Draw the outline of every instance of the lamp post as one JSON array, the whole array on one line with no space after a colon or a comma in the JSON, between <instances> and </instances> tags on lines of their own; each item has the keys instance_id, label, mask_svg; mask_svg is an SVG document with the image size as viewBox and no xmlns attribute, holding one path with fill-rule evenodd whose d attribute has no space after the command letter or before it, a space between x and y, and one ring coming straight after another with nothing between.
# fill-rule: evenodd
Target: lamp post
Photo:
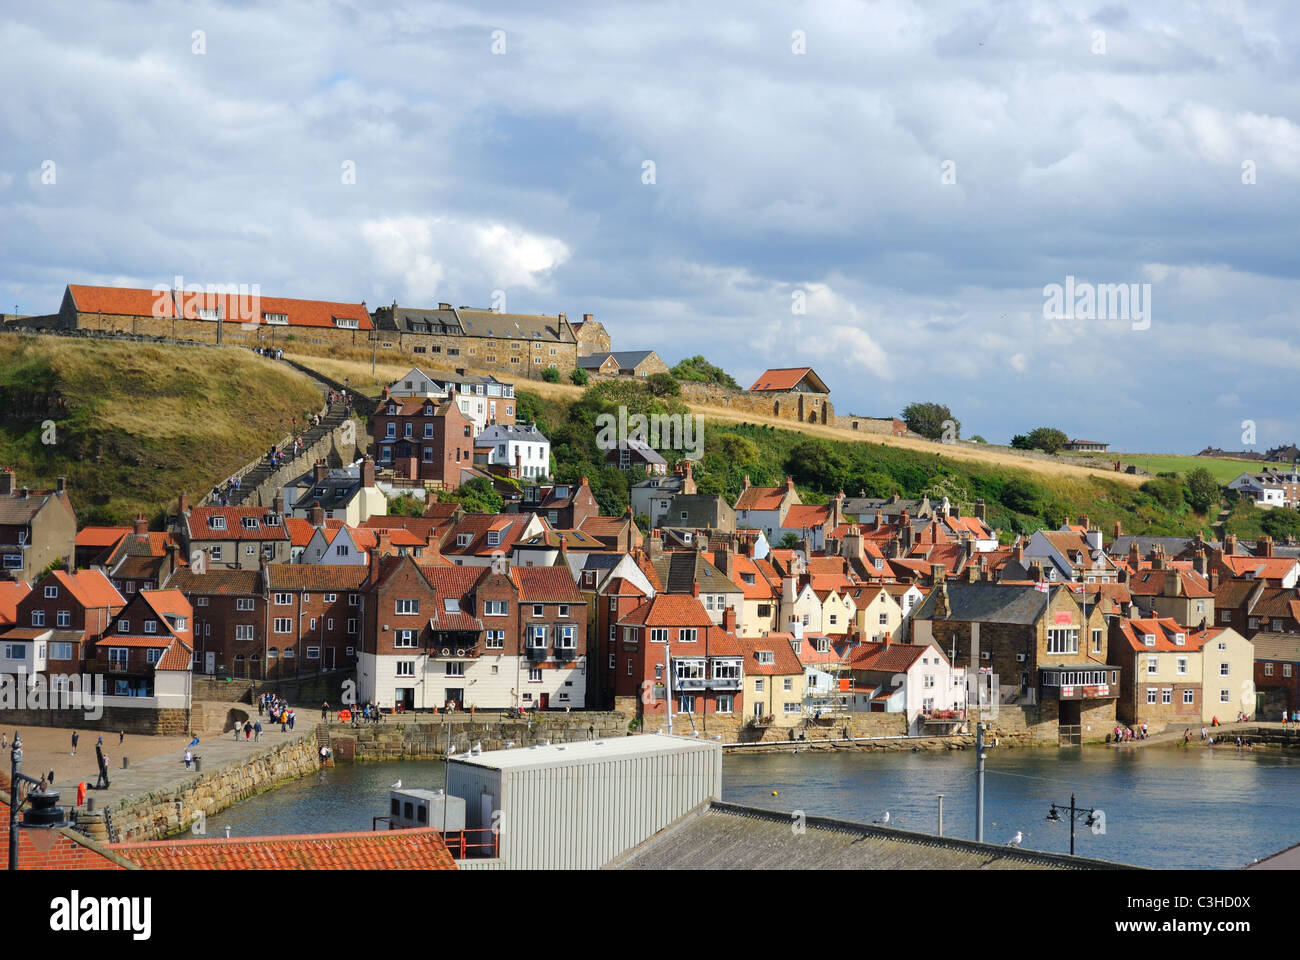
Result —
<instances>
[{"instance_id":1,"label":"lamp post","mask_svg":"<svg viewBox=\"0 0 1300 960\"><path fill-rule=\"evenodd\" d=\"M1054 804L1050 806L1049 813L1045 820L1050 823L1060 823L1062 819L1061 813L1068 813L1070 822L1070 855L1075 855L1075 823L1077 819L1083 818L1086 826L1091 828L1100 821L1099 811L1089 808L1080 808L1076 806L1075 796L1072 792L1069 806Z\"/></svg>"},{"instance_id":2,"label":"lamp post","mask_svg":"<svg viewBox=\"0 0 1300 960\"><path fill-rule=\"evenodd\" d=\"M19 829L26 829L39 850L47 850L54 837L54 832L66 823L62 809L58 807L59 792L52 789L52 771L49 779L38 780L21 773L23 750L19 733L15 732L11 753L10 820L8 863L8 870L18 870ZM20 786L24 783L34 786L35 791L28 791L27 796L19 799ZM32 808L26 816L20 819L22 808L30 800Z\"/></svg>"}]
</instances>

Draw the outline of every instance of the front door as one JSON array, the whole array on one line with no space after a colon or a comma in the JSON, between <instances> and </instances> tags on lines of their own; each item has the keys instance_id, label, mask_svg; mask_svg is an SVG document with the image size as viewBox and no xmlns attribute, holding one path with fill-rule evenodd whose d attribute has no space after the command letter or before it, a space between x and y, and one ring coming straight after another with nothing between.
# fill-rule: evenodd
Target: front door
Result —
<instances>
[{"instance_id":1,"label":"front door","mask_svg":"<svg viewBox=\"0 0 1300 960\"><path fill-rule=\"evenodd\" d=\"M335 648L331 646L326 648L324 661L326 670L331 670L335 669Z\"/></svg>"},{"instance_id":2,"label":"front door","mask_svg":"<svg viewBox=\"0 0 1300 960\"><path fill-rule=\"evenodd\" d=\"M445 699L448 704L453 706L458 710L463 709L464 693L464 688L445 688Z\"/></svg>"},{"instance_id":3,"label":"front door","mask_svg":"<svg viewBox=\"0 0 1300 960\"><path fill-rule=\"evenodd\" d=\"M205 655L205 672L207 675L211 675L215 673L215 652L207 652Z\"/></svg>"},{"instance_id":4,"label":"front door","mask_svg":"<svg viewBox=\"0 0 1300 960\"><path fill-rule=\"evenodd\" d=\"M544 692L540 694L539 704L541 709L544 710L549 709L549 694Z\"/></svg>"}]
</instances>

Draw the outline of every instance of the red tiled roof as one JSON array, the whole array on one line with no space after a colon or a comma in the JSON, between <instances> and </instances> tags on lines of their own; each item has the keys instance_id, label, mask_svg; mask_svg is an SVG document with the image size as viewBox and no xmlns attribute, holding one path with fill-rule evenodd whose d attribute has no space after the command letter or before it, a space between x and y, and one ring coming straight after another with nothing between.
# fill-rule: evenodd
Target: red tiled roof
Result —
<instances>
[{"instance_id":1,"label":"red tiled roof","mask_svg":"<svg viewBox=\"0 0 1300 960\"><path fill-rule=\"evenodd\" d=\"M268 525L263 521L269 512L268 508L258 506L192 507L186 519L190 539L202 541L257 540L257 541L290 539L284 524ZM210 520L215 517L222 517L225 522L224 528L212 528ZM244 518L253 518L257 520L256 526L250 529L244 528Z\"/></svg>"},{"instance_id":2,"label":"red tiled roof","mask_svg":"<svg viewBox=\"0 0 1300 960\"><path fill-rule=\"evenodd\" d=\"M690 595L657 593L653 598L637 607L619 621L619 625L659 627L703 627L712 625L712 621L698 598Z\"/></svg>"},{"instance_id":3,"label":"red tiled roof","mask_svg":"<svg viewBox=\"0 0 1300 960\"><path fill-rule=\"evenodd\" d=\"M0 581L0 625L15 623L18 605L31 589L25 581Z\"/></svg>"},{"instance_id":4,"label":"red tiled roof","mask_svg":"<svg viewBox=\"0 0 1300 960\"><path fill-rule=\"evenodd\" d=\"M118 609L126 605L126 600L113 586L110 580L100 570L86 570L70 574L62 570L56 570L51 574L86 608L103 607Z\"/></svg>"},{"instance_id":5,"label":"red tiled roof","mask_svg":"<svg viewBox=\"0 0 1300 960\"><path fill-rule=\"evenodd\" d=\"M396 870L453 870L458 869L436 827L401 830L197 840L184 839L112 844L109 849L146 869L159 870L323 870L327 869Z\"/></svg>"},{"instance_id":6,"label":"red tiled roof","mask_svg":"<svg viewBox=\"0 0 1300 960\"><path fill-rule=\"evenodd\" d=\"M359 590L367 579L369 572L368 566L360 564L269 564L264 571L268 591L346 592Z\"/></svg>"},{"instance_id":7,"label":"red tiled roof","mask_svg":"<svg viewBox=\"0 0 1300 960\"><path fill-rule=\"evenodd\" d=\"M1268 558L1226 555L1222 557L1222 563L1238 578L1247 573L1253 574L1254 579L1283 579L1296 567L1297 561L1292 558Z\"/></svg>"},{"instance_id":8,"label":"red tiled roof","mask_svg":"<svg viewBox=\"0 0 1300 960\"><path fill-rule=\"evenodd\" d=\"M361 523L361 527L379 529L403 529L422 539L425 544L441 529L448 528L450 518L429 516L418 517L395 516L379 516L371 517Z\"/></svg>"},{"instance_id":9,"label":"red tiled roof","mask_svg":"<svg viewBox=\"0 0 1300 960\"><path fill-rule=\"evenodd\" d=\"M77 312L146 317L171 318L175 316L174 302L170 288L156 293L152 290L129 288L91 286L70 284L67 289L71 294Z\"/></svg>"},{"instance_id":10,"label":"red tiled roof","mask_svg":"<svg viewBox=\"0 0 1300 960\"><path fill-rule=\"evenodd\" d=\"M792 530L824 527L830 520L832 512L830 505L818 505L796 504L789 507L783 524L784 528Z\"/></svg>"},{"instance_id":11,"label":"red tiled roof","mask_svg":"<svg viewBox=\"0 0 1300 960\"><path fill-rule=\"evenodd\" d=\"M309 544L317 529L308 519L286 517L284 522L289 534L292 546L299 546L304 547ZM326 519L324 523L327 530L343 526L343 521L336 519Z\"/></svg>"},{"instance_id":12,"label":"red tiled roof","mask_svg":"<svg viewBox=\"0 0 1300 960\"><path fill-rule=\"evenodd\" d=\"M752 485L743 489L734 507L737 510L774 510L778 509L788 489L786 486L774 487L760 487Z\"/></svg>"},{"instance_id":13,"label":"red tiled roof","mask_svg":"<svg viewBox=\"0 0 1300 960\"><path fill-rule=\"evenodd\" d=\"M801 367L799 368L775 368L767 370L762 374L748 390L752 391L786 391L794 389L807 375L813 372L811 367Z\"/></svg>"},{"instance_id":14,"label":"red tiled roof","mask_svg":"<svg viewBox=\"0 0 1300 960\"><path fill-rule=\"evenodd\" d=\"M1175 652L1199 652L1210 637L1209 631L1194 632L1190 628L1180 625L1172 618L1136 618L1118 621L1121 637L1134 651ZM1174 636L1179 633L1184 634L1185 642L1181 645L1175 643ZM1148 646L1144 640L1144 635L1153 635L1155 640L1154 645Z\"/></svg>"},{"instance_id":15,"label":"red tiled roof","mask_svg":"<svg viewBox=\"0 0 1300 960\"><path fill-rule=\"evenodd\" d=\"M260 596L262 592L259 582L260 572L256 570L237 570L211 569L203 574L197 574L188 568L182 568L175 571L167 582L168 588L178 589L187 594L210 596Z\"/></svg>"},{"instance_id":16,"label":"red tiled roof","mask_svg":"<svg viewBox=\"0 0 1300 960\"><path fill-rule=\"evenodd\" d=\"M78 312L147 317L200 319L199 308L220 308L223 318L262 325L267 314L285 314L290 327L319 327L338 328L334 318L354 320L357 326L343 329L372 330L373 326L366 308L358 304L259 296L255 299L249 296L184 292L178 293L171 289L153 290L76 285L68 285Z\"/></svg>"},{"instance_id":17,"label":"red tiled roof","mask_svg":"<svg viewBox=\"0 0 1300 960\"><path fill-rule=\"evenodd\" d=\"M582 603L584 599L567 566L554 567L510 567L510 576L518 589L521 602Z\"/></svg>"},{"instance_id":18,"label":"red tiled roof","mask_svg":"<svg viewBox=\"0 0 1300 960\"><path fill-rule=\"evenodd\" d=\"M133 532L133 527L98 527L88 526L77 533L75 540L75 547L108 547L117 544L124 536Z\"/></svg>"},{"instance_id":19,"label":"red tiled roof","mask_svg":"<svg viewBox=\"0 0 1300 960\"><path fill-rule=\"evenodd\" d=\"M743 674L748 675L761 675L765 676L803 674L803 667L796 656L790 643L790 635L777 633L760 638L738 638L737 642L744 657ZM772 652L773 656L773 663L760 663L757 656L760 651Z\"/></svg>"},{"instance_id":20,"label":"red tiled roof","mask_svg":"<svg viewBox=\"0 0 1300 960\"><path fill-rule=\"evenodd\" d=\"M156 666L156 670L181 671L189 671L193 663L193 650L178 639L163 653Z\"/></svg>"}]
</instances>

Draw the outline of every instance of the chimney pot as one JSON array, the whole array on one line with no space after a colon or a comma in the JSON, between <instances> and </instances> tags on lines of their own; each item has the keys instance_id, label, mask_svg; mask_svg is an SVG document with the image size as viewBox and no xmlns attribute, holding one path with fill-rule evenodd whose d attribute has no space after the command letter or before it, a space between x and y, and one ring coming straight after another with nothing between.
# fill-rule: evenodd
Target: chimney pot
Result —
<instances>
[{"instance_id":1,"label":"chimney pot","mask_svg":"<svg viewBox=\"0 0 1300 960\"><path fill-rule=\"evenodd\" d=\"M134 534L137 536L145 536L148 532L148 521L143 513L138 513L134 521Z\"/></svg>"}]
</instances>

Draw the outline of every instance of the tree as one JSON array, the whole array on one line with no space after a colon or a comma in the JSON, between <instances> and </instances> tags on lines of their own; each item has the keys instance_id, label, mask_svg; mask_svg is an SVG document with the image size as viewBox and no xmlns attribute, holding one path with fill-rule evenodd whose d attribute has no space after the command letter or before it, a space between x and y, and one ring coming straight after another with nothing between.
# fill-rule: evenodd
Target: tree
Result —
<instances>
[{"instance_id":1,"label":"tree","mask_svg":"<svg viewBox=\"0 0 1300 960\"><path fill-rule=\"evenodd\" d=\"M778 547L782 549L799 549L802 545L802 540L798 535L792 532L786 532L778 543Z\"/></svg>"},{"instance_id":2,"label":"tree","mask_svg":"<svg viewBox=\"0 0 1300 960\"><path fill-rule=\"evenodd\" d=\"M1182 484L1171 478L1159 478L1144 482L1138 489L1151 497L1162 507L1170 512L1177 512L1184 504L1184 489Z\"/></svg>"},{"instance_id":3,"label":"tree","mask_svg":"<svg viewBox=\"0 0 1300 960\"><path fill-rule=\"evenodd\" d=\"M1040 427L1031 431L1027 437L1031 449L1039 449L1049 454L1053 454L1063 447L1068 441L1067 435L1058 429L1046 427Z\"/></svg>"},{"instance_id":4,"label":"tree","mask_svg":"<svg viewBox=\"0 0 1300 960\"><path fill-rule=\"evenodd\" d=\"M586 370L582 368L575 368L570 374L570 379L575 385L582 386L586 386L589 382L589 376Z\"/></svg>"},{"instance_id":5,"label":"tree","mask_svg":"<svg viewBox=\"0 0 1300 960\"><path fill-rule=\"evenodd\" d=\"M976 434L969 438L971 442L980 443L986 444L988 442L982 435Z\"/></svg>"},{"instance_id":6,"label":"tree","mask_svg":"<svg viewBox=\"0 0 1300 960\"><path fill-rule=\"evenodd\" d=\"M1016 435L1011 438L1010 445L1011 449L1024 450L1031 450L1035 449L1032 443L1027 435Z\"/></svg>"},{"instance_id":7,"label":"tree","mask_svg":"<svg viewBox=\"0 0 1300 960\"><path fill-rule=\"evenodd\" d=\"M710 363L701 355L684 359L671 369L672 376L679 381L712 383L738 390L740 385L728 374L720 368Z\"/></svg>"},{"instance_id":8,"label":"tree","mask_svg":"<svg viewBox=\"0 0 1300 960\"><path fill-rule=\"evenodd\" d=\"M543 381L550 383L561 383L561 374L557 367L551 365L543 372L542 377Z\"/></svg>"},{"instance_id":9,"label":"tree","mask_svg":"<svg viewBox=\"0 0 1300 960\"><path fill-rule=\"evenodd\" d=\"M425 508L425 503L407 494L403 494L388 501L388 516L405 516L418 517L423 515Z\"/></svg>"},{"instance_id":10,"label":"tree","mask_svg":"<svg viewBox=\"0 0 1300 960\"><path fill-rule=\"evenodd\" d=\"M1294 509L1281 507L1273 507L1265 512L1260 524L1261 530L1267 535L1276 539L1280 539L1289 536L1300 537L1300 513Z\"/></svg>"},{"instance_id":11,"label":"tree","mask_svg":"<svg viewBox=\"0 0 1300 960\"><path fill-rule=\"evenodd\" d=\"M453 491L439 491L440 502L453 502L460 503L467 513L493 514L502 512L504 500L490 480L485 477L474 477Z\"/></svg>"},{"instance_id":12,"label":"tree","mask_svg":"<svg viewBox=\"0 0 1300 960\"><path fill-rule=\"evenodd\" d=\"M681 388L677 381L668 373L655 373L646 378L646 382L653 395L660 398L672 398L681 396Z\"/></svg>"},{"instance_id":13,"label":"tree","mask_svg":"<svg viewBox=\"0 0 1300 960\"><path fill-rule=\"evenodd\" d=\"M1000 494L1000 502L1009 509L1021 513L1041 516L1046 506L1046 496L1043 490L1033 483L1015 476L1004 485Z\"/></svg>"},{"instance_id":14,"label":"tree","mask_svg":"<svg viewBox=\"0 0 1300 960\"><path fill-rule=\"evenodd\" d=\"M932 440L959 439L961 425L952 414L948 406L932 402L915 402L906 406L902 412L902 417L908 429Z\"/></svg>"},{"instance_id":15,"label":"tree","mask_svg":"<svg viewBox=\"0 0 1300 960\"><path fill-rule=\"evenodd\" d=\"M1217 507L1220 501L1221 493L1220 486L1208 469L1201 466L1190 471L1185 477L1186 499L1197 513L1205 514L1213 507Z\"/></svg>"}]
</instances>

